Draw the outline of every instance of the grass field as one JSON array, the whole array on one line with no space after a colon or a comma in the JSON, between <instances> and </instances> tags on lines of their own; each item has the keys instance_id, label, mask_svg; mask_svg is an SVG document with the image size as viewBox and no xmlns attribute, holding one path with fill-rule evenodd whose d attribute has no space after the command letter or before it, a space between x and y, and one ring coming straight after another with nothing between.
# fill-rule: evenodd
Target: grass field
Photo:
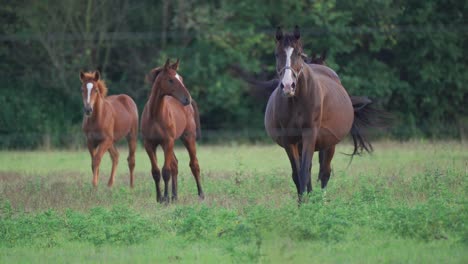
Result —
<instances>
[{"instance_id":1,"label":"grass field","mask_svg":"<svg viewBox=\"0 0 468 264\"><path fill-rule=\"evenodd\" d=\"M110 160L108 156L103 160L98 190L92 189L90 159L87 151L0 151L0 263L75 263L79 262L146 263L295 263L300 261L308 263L468 263L468 146L457 142L439 142L415 141L407 143L385 141L374 144L375 154L355 157L348 169L349 157L338 153L352 151L349 144L340 145L333 161L333 174L326 191L318 189L316 156L313 169L314 190L306 204L297 207L295 190L285 152L277 146L200 146L198 151L206 200L198 202L195 183L188 167L188 156L183 148L175 150L179 161L179 202L167 205L156 204L155 191L148 158L140 146L137 153L136 187L130 190L126 160L127 148L120 149L120 161L114 186L111 190L106 185L110 171Z\"/></svg>"}]
</instances>

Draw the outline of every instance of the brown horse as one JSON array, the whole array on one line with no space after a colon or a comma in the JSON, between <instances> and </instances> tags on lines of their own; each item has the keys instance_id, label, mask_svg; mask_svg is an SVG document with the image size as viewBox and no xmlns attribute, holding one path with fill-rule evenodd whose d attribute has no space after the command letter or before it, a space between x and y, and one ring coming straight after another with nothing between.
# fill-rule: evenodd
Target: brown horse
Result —
<instances>
[{"instance_id":1,"label":"brown horse","mask_svg":"<svg viewBox=\"0 0 468 264\"><path fill-rule=\"evenodd\" d=\"M119 154L117 149L114 144L125 136L127 140L129 149L128 164L130 172L130 185L133 189L134 181L135 153L138 129L138 113L136 105L132 99L126 95L117 95L107 96L107 88L104 81L100 79L100 75L98 71L95 72L80 72L80 79L82 83L82 96L84 107L84 115L82 127L87 139L87 145L92 159L93 185L97 188L100 162L105 152L108 150L112 160L112 166L111 175L108 182L109 188L113 185Z\"/></svg>"},{"instance_id":2,"label":"brown horse","mask_svg":"<svg viewBox=\"0 0 468 264\"><path fill-rule=\"evenodd\" d=\"M279 27L276 33L276 67L279 78L279 86L272 93L268 102L265 114L265 125L267 132L274 141L285 149L290 161L292 169L292 177L296 186L300 202L306 189L309 193L312 189L310 176L312 164L312 158L315 151L319 151L319 159L320 167L319 178L324 189L329 181L331 170L331 161L335 151L335 147L350 131L355 143L355 155L358 147L368 151L370 145L362 135L359 129L360 123L358 119L364 119L371 113L367 112L356 114L350 97L344 88L335 72L329 68L323 65L305 63L302 56L303 52L299 29L297 25L293 34L284 34Z\"/></svg>"},{"instance_id":3,"label":"brown horse","mask_svg":"<svg viewBox=\"0 0 468 264\"><path fill-rule=\"evenodd\" d=\"M152 85L151 93L143 111L142 117L141 128L145 148L150 160L152 168L152 175L156 186L157 202L169 201L168 196L168 186L171 177L172 179L172 200L177 200L177 188L178 162L174 152L174 143L176 139L180 138L188 151L190 158L190 168L197 184L198 194L200 199L204 199L204 194L200 182L200 170L198 160L196 156L196 140L200 135L200 125L197 105L194 102L184 84L182 78L177 72L179 61L171 65L168 59L163 67L159 67L154 69L148 74L147 79ZM161 173L157 164L156 149L160 144L163 149L165 158L162 170L162 176L165 184L164 193L164 197L161 197L160 184Z\"/></svg>"}]
</instances>

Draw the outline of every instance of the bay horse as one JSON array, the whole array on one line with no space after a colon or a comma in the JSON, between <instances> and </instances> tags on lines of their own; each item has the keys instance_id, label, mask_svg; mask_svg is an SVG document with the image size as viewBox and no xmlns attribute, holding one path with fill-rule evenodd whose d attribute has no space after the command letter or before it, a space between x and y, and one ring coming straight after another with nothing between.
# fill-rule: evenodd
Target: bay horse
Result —
<instances>
[{"instance_id":1,"label":"bay horse","mask_svg":"<svg viewBox=\"0 0 468 264\"><path fill-rule=\"evenodd\" d=\"M305 191L310 192L312 188L310 176L314 151L318 151L320 168L318 177L321 182L321 187L325 188L329 180L331 171L331 162L335 152L335 147L349 132L353 138L355 147L354 154L361 150L372 151L372 146L362 134L360 127L374 113L367 111L355 111L350 97L335 72L326 66L318 64L307 64L302 57L303 52L299 27L296 26L293 34L284 34L278 26L276 33L276 46L275 51L278 82L268 101L264 120L267 133L277 144L284 148L291 164L293 180L296 186L299 200L301 203ZM274 85L275 81L269 81L266 85ZM359 100L365 106L369 104L363 100Z\"/></svg>"},{"instance_id":2,"label":"bay horse","mask_svg":"<svg viewBox=\"0 0 468 264\"><path fill-rule=\"evenodd\" d=\"M180 138L189 153L190 161L189 165L196 182L199 198L204 200L204 195L200 181L200 170L198 160L196 154L196 140L200 135L200 122L198 108L184 84L183 79L177 72L179 64L179 59L173 65L168 58L164 66L153 69L147 76L147 81L153 85L147 102L142 113L141 130L145 149L149 157L152 169L151 171L156 187L156 198L158 202L169 202L168 193L168 187L170 179L172 178L172 200L177 200L177 191L178 161L174 153L174 144L176 139ZM161 196L160 183L161 173L157 164L156 149L160 144L164 152L164 164L162 170L162 175L164 182L164 197Z\"/></svg>"},{"instance_id":3,"label":"bay horse","mask_svg":"<svg viewBox=\"0 0 468 264\"><path fill-rule=\"evenodd\" d=\"M107 150L111 156L112 164L111 175L108 182L109 188L113 185L119 157L119 153L114 144L125 136L128 143L129 154L127 159L130 173L130 187L134 188L134 178L135 154L138 130L138 113L136 103L128 96L123 94L117 95L107 96L108 89L104 81L100 77L99 71L91 72L82 72L81 70L80 74L82 97L84 108L84 114L82 126L83 131L87 139L87 146L91 156L93 177L92 183L95 188L98 184L99 168L103 156Z\"/></svg>"}]
</instances>

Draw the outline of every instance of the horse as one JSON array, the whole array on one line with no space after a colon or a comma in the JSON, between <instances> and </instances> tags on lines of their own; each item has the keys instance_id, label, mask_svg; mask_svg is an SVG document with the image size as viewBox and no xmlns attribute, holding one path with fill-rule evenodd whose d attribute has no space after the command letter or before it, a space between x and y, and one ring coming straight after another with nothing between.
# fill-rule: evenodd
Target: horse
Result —
<instances>
[{"instance_id":1,"label":"horse","mask_svg":"<svg viewBox=\"0 0 468 264\"><path fill-rule=\"evenodd\" d=\"M134 187L135 152L138 133L138 113L136 103L128 96L123 94L117 95L107 96L108 89L104 81L100 77L99 71L91 72L85 72L81 71L80 74L82 98L84 107L84 115L82 125L82 129L87 139L87 145L92 161L92 166L93 178L92 183L95 188L98 184L99 168L102 158L107 150L111 156L112 164L111 175L108 182L109 188L113 185L119 157L119 153L114 144L125 137L128 143L129 153L127 160L130 173L130 188Z\"/></svg>"},{"instance_id":2,"label":"horse","mask_svg":"<svg viewBox=\"0 0 468 264\"><path fill-rule=\"evenodd\" d=\"M149 157L152 167L151 171L156 187L156 198L157 202L169 202L168 193L168 187L170 179L172 178L172 201L177 200L177 189L178 161L174 153L174 143L179 137L189 153L190 161L189 165L196 182L199 198L204 200L204 195L200 181L200 169L196 153L196 140L201 134L199 114L197 105L184 85L183 79L177 72L179 64L179 58L173 65L168 58L164 66L153 69L147 76L147 81L153 85L147 102L142 113L141 130L145 149ZM162 175L164 182L164 197L161 196L160 183L161 173L157 164L156 149L160 144L164 152L164 164L162 170Z\"/></svg>"},{"instance_id":3,"label":"horse","mask_svg":"<svg viewBox=\"0 0 468 264\"><path fill-rule=\"evenodd\" d=\"M311 55L310 59L307 55L303 54L303 58L306 63L309 64L314 64L325 65L326 67L326 63L327 51L325 50L320 54L312 53L312 57Z\"/></svg>"},{"instance_id":4,"label":"horse","mask_svg":"<svg viewBox=\"0 0 468 264\"><path fill-rule=\"evenodd\" d=\"M303 193L312 191L311 178L312 159L315 151L319 151L319 160L320 168L318 178L321 182L322 189L327 186L331 172L331 164L335 151L335 146L350 132L355 144L354 154L358 154L358 150L372 151L370 143L362 134L361 128L374 112L360 110L356 112L349 96L335 72L326 66L318 64L307 64L302 57L303 52L299 27L295 26L293 34L284 34L280 27L277 28L275 53L278 84L269 98L265 112L264 122L267 133L277 144L285 149L292 168L292 178L296 186L299 202L303 201ZM268 85L275 84L271 80Z\"/></svg>"}]
</instances>

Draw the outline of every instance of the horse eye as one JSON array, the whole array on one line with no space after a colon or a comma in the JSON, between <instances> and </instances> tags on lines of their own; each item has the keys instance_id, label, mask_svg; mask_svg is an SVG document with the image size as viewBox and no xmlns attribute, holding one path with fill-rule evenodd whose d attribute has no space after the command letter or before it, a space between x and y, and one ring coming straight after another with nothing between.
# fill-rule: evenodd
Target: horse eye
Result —
<instances>
[{"instance_id":1,"label":"horse eye","mask_svg":"<svg viewBox=\"0 0 468 264\"><path fill-rule=\"evenodd\" d=\"M168 80L170 81L168 82L173 83L173 80L171 79Z\"/></svg>"}]
</instances>

